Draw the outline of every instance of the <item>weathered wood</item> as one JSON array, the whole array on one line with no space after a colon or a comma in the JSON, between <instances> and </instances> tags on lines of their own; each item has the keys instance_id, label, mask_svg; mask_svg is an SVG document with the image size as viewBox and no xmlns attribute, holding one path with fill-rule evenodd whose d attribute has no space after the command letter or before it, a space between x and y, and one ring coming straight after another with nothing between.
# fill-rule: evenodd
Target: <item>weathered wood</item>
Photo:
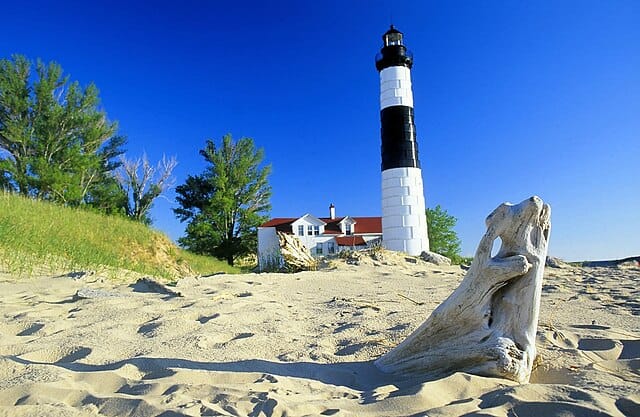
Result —
<instances>
[{"instance_id":1,"label":"weathered wood","mask_svg":"<svg viewBox=\"0 0 640 417\"><path fill-rule=\"evenodd\" d=\"M451 259L447 258L447 257L434 252L427 251L423 251L419 257L426 262L431 263L437 265L451 265Z\"/></svg>"},{"instance_id":2,"label":"weathered wood","mask_svg":"<svg viewBox=\"0 0 640 417\"><path fill-rule=\"evenodd\" d=\"M378 359L374 364L384 372L437 376L456 371L464 371L481 375L502 377L523 383L528 382L536 353L535 342L544 269L550 229L550 207L539 198L535 196L516 205L506 203L499 206L486 219L487 231L479 243L472 265L458 288L440 305L436 308L423 324L398 346ZM498 237L502 244L497 256L491 257L493 244Z\"/></svg>"},{"instance_id":3,"label":"weathered wood","mask_svg":"<svg viewBox=\"0 0 640 417\"><path fill-rule=\"evenodd\" d=\"M317 260L313 258L308 249L296 236L287 234L280 232L276 232L279 240L279 248L282 261L281 270L288 272L294 272L310 270L315 270L317 267Z\"/></svg>"}]
</instances>

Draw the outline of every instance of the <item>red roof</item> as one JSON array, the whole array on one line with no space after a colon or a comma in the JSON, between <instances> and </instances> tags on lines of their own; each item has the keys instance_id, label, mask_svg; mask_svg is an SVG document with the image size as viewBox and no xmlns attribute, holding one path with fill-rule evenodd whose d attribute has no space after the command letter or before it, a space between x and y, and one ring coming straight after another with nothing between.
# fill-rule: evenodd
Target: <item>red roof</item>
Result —
<instances>
[{"instance_id":1,"label":"red roof","mask_svg":"<svg viewBox=\"0 0 640 417\"><path fill-rule=\"evenodd\" d=\"M382 230L381 217L351 217L356 223L353 231L357 234L381 234ZM300 218L274 218L263 224L259 227L274 227L279 231L291 233L291 224ZM324 234L343 234L339 224L345 217L339 217L334 219L328 218L320 218L318 219L326 223Z\"/></svg>"},{"instance_id":2,"label":"red roof","mask_svg":"<svg viewBox=\"0 0 640 417\"><path fill-rule=\"evenodd\" d=\"M356 222L355 227L355 234L365 234L374 233L378 234L382 233L381 217L351 217ZM327 218L319 218L327 224L325 227L325 234L342 234L339 224L345 217L333 219Z\"/></svg>"},{"instance_id":3,"label":"red roof","mask_svg":"<svg viewBox=\"0 0 640 417\"><path fill-rule=\"evenodd\" d=\"M372 233L382 233L382 217L354 217L354 219L357 223L355 227L355 231L357 234Z\"/></svg>"},{"instance_id":4,"label":"red roof","mask_svg":"<svg viewBox=\"0 0 640 417\"><path fill-rule=\"evenodd\" d=\"M348 236L336 237L335 239L339 247L340 246L359 246L366 245L366 243L363 238L362 236L355 236L351 235L353 236Z\"/></svg>"},{"instance_id":5,"label":"red roof","mask_svg":"<svg viewBox=\"0 0 640 417\"><path fill-rule=\"evenodd\" d=\"M298 218L274 218L260 225L260 227L273 227L278 226L284 224L289 224L289 225L294 222Z\"/></svg>"},{"instance_id":6,"label":"red roof","mask_svg":"<svg viewBox=\"0 0 640 417\"><path fill-rule=\"evenodd\" d=\"M292 233L291 224L298 218L274 218L262 224L260 227L274 227L278 231L291 234Z\"/></svg>"}]
</instances>

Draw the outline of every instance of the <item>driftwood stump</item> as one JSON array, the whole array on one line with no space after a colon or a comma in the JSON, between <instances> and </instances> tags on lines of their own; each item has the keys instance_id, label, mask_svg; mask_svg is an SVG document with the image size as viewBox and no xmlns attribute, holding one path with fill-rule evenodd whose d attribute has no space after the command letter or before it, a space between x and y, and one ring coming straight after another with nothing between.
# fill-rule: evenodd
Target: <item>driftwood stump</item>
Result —
<instances>
[{"instance_id":1,"label":"driftwood stump","mask_svg":"<svg viewBox=\"0 0 640 417\"><path fill-rule=\"evenodd\" d=\"M279 249L281 257L281 270L288 272L295 272L311 270L315 270L317 267L317 261L310 253L309 249L303 244L301 240L294 235L291 235L278 231L277 235L279 242Z\"/></svg>"},{"instance_id":2,"label":"driftwood stump","mask_svg":"<svg viewBox=\"0 0 640 417\"><path fill-rule=\"evenodd\" d=\"M423 324L398 346L378 359L375 363L380 370L391 373L418 374L437 376L457 371L463 371L481 375L502 377L522 383L528 382L536 354L535 339L536 335L543 275L550 231L550 207L539 198L535 196L516 205L506 203L499 206L486 219L487 231L480 242L471 266L459 287L441 304L436 308ZM502 245L496 256L491 256L493 244L497 238L501 239Z\"/></svg>"}]
</instances>

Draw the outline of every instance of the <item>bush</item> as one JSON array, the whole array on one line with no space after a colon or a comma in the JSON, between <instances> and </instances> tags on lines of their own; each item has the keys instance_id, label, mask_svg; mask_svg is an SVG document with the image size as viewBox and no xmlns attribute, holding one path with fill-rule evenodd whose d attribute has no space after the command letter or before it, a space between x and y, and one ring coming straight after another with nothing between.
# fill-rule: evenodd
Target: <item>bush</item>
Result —
<instances>
[{"instance_id":1,"label":"bush","mask_svg":"<svg viewBox=\"0 0 640 417\"><path fill-rule=\"evenodd\" d=\"M426 212L430 247L431 251L447 257L451 259L452 263L459 264L465 259L460 256L461 248L461 243L454 229L457 219L451 215L438 204L434 209L427 208Z\"/></svg>"}]
</instances>

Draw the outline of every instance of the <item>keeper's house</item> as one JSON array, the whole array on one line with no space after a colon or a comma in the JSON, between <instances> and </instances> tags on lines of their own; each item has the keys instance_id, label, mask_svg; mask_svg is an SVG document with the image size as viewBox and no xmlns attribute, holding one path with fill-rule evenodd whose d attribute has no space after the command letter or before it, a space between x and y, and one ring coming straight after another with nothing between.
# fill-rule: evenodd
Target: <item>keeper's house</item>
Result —
<instances>
[{"instance_id":1,"label":"keeper's house","mask_svg":"<svg viewBox=\"0 0 640 417\"><path fill-rule=\"evenodd\" d=\"M274 218L258 227L258 259L260 264L272 264L275 258L279 257L279 242L276 231L294 235L307 247L312 255L317 257L335 254L343 250L349 249L353 250L362 249L381 242L382 238L382 226L381 217L353 217L349 216L335 217L335 207L332 203L330 207L330 218L318 218L308 213L298 218Z\"/></svg>"}]
</instances>

